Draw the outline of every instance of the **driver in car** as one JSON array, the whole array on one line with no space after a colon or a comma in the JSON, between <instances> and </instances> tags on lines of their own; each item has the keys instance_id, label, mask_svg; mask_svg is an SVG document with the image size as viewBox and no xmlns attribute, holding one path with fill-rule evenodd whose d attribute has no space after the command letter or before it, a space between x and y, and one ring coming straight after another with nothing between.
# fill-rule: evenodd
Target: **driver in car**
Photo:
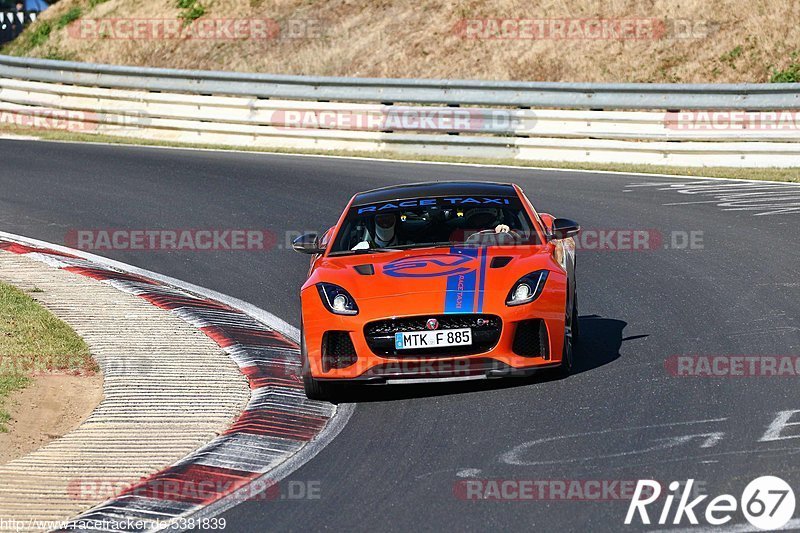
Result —
<instances>
[{"instance_id":1,"label":"driver in car","mask_svg":"<svg viewBox=\"0 0 800 533\"><path fill-rule=\"evenodd\" d=\"M373 248L389 248L401 244L399 238L399 229L400 221L397 213L377 213L374 218L374 231L370 233L369 229L364 229L364 234L361 241L350 249L354 250L361 250ZM472 208L465 213L459 212L455 216L464 219L466 225L472 233L477 234L488 232L492 232L496 234L510 234L511 228L502 221L503 214L501 210L490 208ZM451 242L460 242L464 240L464 228L451 235Z\"/></svg>"},{"instance_id":2,"label":"driver in car","mask_svg":"<svg viewBox=\"0 0 800 533\"><path fill-rule=\"evenodd\" d=\"M358 250L374 248L387 248L398 244L398 233L397 229L398 223L398 218L396 214L392 213L382 213L375 215L374 220L375 225L374 232L374 236L370 234L368 229L363 230L365 233L361 241L354 246L351 250Z\"/></svg>"},{"instance_id":3,"label":"driver in car","mask_svg":"<svg viewBox=\"0 0 800 533\"><path fill-rule=\"evenodd\" d=\"M397 216L393 213L380 213L375 216L375 235L374 242L377 247L385 248L398 244L397 239Z\"/></svg>"},{"instance_id":4,"label":"driver in car","mask_svg":"<svg viewBox=\"0 0 800 533\"><path fill-rule=\"evenodd\" d=\"M467 237L472 235L493 232L496 234L508 233L512 230L507 224L503 223L503 214L501 210L492 208L474 208L469 210L465 214L459 212L457 216L465 218L466 234ZM454 239L456 234L461 234L464 230L454 233Z\"/></svg>"}]
</instances>

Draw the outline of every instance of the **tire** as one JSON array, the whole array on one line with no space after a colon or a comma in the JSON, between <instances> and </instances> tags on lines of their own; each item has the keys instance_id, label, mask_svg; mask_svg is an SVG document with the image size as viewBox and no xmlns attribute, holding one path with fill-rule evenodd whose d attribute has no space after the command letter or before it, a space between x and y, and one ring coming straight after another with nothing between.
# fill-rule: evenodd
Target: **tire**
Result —
<instances>
[{"instance_id":1,"label":"tire","mask_svg":"<svg viewBox=\"0 0 800 533\"><path fill-rule=\"evenodd\" d=\"M574 362L573 359L573 351L572 340L565 333L564 348L562 354L562 362L559 367L559 374L564 377L568 376L572 374Z\"/></svg>"},{"instance_id":2,"label":"tire","mask_svg":"<svg viewBox=\"0 0 800 533\"><path fill-rule=\"evenodd\" d=\"M577 292L574 297L573 307L568 317L565 325L564 344L562 354L562 362L559 368L559 372L563 378L573 373L574 367L574 357L575 347L578 337L578 322L577 299Z\"/></svg>"},{"instance_id":3,"label":"tire","mask_svg":"<svg viewBox=\"0 0 800 533\"><path fill-rule=\"evenodd\" d=\"M305 393L308 399L320 401L331 401L332 397L331 384L322 382L318 380L314 379L311 376L303 375L303 381Z\"/></svg>"},{"instance_id":4,"label":"tire","mask_svg":"<svg viewBox=\"0 0 800 533\"><path fill-rule=\"evenodd\" d=\"M576 291L574 297L574 301L571 326L572 328L572 340L573 348L577 347L580 341L579 315L578 306L578 296Z\"/></svg>"}]
</instances>

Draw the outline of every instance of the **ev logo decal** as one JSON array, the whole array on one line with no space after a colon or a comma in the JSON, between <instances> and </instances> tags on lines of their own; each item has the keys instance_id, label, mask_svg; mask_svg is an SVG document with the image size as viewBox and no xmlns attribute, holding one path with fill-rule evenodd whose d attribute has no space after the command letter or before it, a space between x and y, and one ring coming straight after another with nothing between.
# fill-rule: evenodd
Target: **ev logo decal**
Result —
<instances>
[{"instance_id":1,"label":"ev logo decal","mask_svg":"<svg viewBox=\"0 0 800 533\"><path fill-rule=\"evenodd\" d=\"M730 522L739 505L744 516L751 525L761 530L772 530L779 529L786 525L794 515L796 503L795 495L790 485L780 478L773 476L762 476L750 482L743 491L739 502L733 495L723 494L715 497L708 502L701 517L705 518L705 522L713 526L719 526ZM679 497L672 524L679 525L685 516L692 525L700 524L694 510L708 495L701 495L689 501L694 480L690 479L683 485L677 481L671 482L668 487L670 491L663 500L663 508L658 515L658 525L666 525L672 510L673 501ZM654 480L639 480L624 522L627 526L631 524L637 511L642 524L649 525L651 521L646 507L660 498L662 490L661 484ZM681 494L676 493L682 485L684 488Z\"/></svg>"},{"instance_id":2,"label":"ev logo decal","mask_svg":"<svg viewBox=\"0 0 800 533\"><path fill-rule=\"evenodd\" d=\"M467 255L457 254L433 254L422 256L395 260L383 267L384 274L393 277L403 277L420 278L443 277L464 273L474 270L475 258Z\"/></svg>"}]
</instances>

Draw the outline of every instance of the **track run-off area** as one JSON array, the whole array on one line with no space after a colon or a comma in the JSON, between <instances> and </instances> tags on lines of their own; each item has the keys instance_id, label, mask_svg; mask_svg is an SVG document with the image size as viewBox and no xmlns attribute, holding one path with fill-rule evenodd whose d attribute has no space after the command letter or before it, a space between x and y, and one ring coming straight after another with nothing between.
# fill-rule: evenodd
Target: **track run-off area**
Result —
<instances>
[{"instance_id":1,"label":"track run-off area","mask_svg":"<svg viewBox=\"0 0 800 533\"><path fill-rule=\"evenodd\" d=\"M5 140L0 141L0 230L67 245L78 232L154 230L264 230L274 238L265 250L160 250L96 249L91 252L223 293L266 310L298 328L300 320L299 290L308 271L308 257L293 253L288 244L295 235L332 227L352 193L404 182L456 179L510 181L520 184L539 211L577 220L582 226L577 263L581 335L576 374L562 380L548 374L527 380L370 387L351 392L342 400L358 403L349 422L325 449L285 479L277 496L243 503L224 512L228 531L341 530L428 530L527 529L550 531L620 531L630 502L617 488L645 478L668 482L692 479L706 494L740 494L751 479L774 474L800 488L800 415L799 368L783 368L800 356L800 260L797 231L800 220L800 185L606 173L395 162L356 159ZM507 487L535 481L547 489L542 497L491 496L492 481L511 482ZM739 366L766 356L777 365L774 373L761 367L738 376ZM739 513L734 523L752 530ZM650 513L656 522L661 504Z\"/></svg>"}]
</instances>

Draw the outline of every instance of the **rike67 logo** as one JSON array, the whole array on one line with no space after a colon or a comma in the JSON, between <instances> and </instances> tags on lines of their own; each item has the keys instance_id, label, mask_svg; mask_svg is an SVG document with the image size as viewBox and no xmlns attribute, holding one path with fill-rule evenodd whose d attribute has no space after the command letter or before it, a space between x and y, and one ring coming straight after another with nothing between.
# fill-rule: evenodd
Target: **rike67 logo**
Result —
<instances>
[{"instance_id":1,"label":"rike67 logo","mask_svg":"<svg viewBox=\"0 0 800 533\"><path fill-rule=\"evenodd\" d=\"M674 481L670 483L661 508L662 490L661 484L653 480L639 480L625 518L625 525L631 525L637 517L639 522L646 525L652 524L647 507L654 504L650 510L656 512L653 518L659 525L673 524L678 526L685 518L692 525L699 525L698 517L704 519L705 523L714 526L720 526L730 523L739 509L751 525L761 530L775 530L785 527L793 517L796 503L794 491L783 479L773 476L762 476L750 482L745 488L739 500L729 494L722 494L705 503L709 495L700 495L690 501L694 480L690 479L684 484ZM677 498L677 505L672 509Z\"/></svg>"}]
</instances>

